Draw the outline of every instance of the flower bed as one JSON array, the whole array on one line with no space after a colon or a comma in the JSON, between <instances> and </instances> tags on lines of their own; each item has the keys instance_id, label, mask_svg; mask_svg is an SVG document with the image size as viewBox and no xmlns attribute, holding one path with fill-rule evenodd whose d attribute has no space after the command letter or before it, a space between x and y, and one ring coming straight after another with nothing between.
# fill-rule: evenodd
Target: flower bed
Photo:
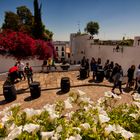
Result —
<instances>
[{"instance_id":1,"label":"flower bed","mask_svg":"<svg viewBox=\"0 0 140 140\"><path fill-rule=\"evenodd\" d=\"M2 139L9 140L17 139L20 140L26 139L37 140L41 139L44 140L48 139L53 140L89 140L93 139L98 140L125 140L127 139L136 140L140 139L140 94L134 94L133 97L134 101L131 105L125 104L113 107L113 103L121 98L121 97L114 94L110 92L106 92L104 97L100 98L97 103L93 102L90 98L86 97L86 94L79 89L77 93L69 93L69 97L64 101L60 101L55 103L51 105L47 103L42 109L36 110L31 108L27 108L23 110L20 109L20 104L16 104L9 107L0 112L1 117L0 130L0 136Z\"/></svg>"}]
</instances>

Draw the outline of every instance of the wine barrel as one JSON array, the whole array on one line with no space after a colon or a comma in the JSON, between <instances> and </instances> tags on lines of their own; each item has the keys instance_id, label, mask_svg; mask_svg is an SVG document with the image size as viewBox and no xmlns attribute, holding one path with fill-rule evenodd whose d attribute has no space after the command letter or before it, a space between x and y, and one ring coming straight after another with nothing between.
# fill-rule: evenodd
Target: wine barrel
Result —
<instances>
[{"instance_id":1,"label":"wine barrel","mask_svg":"<svg viewBox=\"0 0 140 140\"><path fill-rule=\"evenodd\" d=\"M70 81L69 77L62 77L61 80L61 91L67 93L65 92L69 92L70 88Z\"/></svg>"},{"instance_id":2,"label":"wine barrel","mask_svg":"<svg viewBox=\"0 0 140 140\"><path fill-rule=\"evenodd\" d=\"M87 77L87 69L86 71L85 67L81 67L80 70L80 79L86 79Z\"/></svg>"},{"instance_id":3,"label":"wine barrel","mask_svg":"<svg viewBox=\"0 0 140 140\"><path fill-rule=\"evenodd\" d=\"M96 74L96 81L101 82L103 82L104 78L104 70L103 69L99 69Z\"/></svg>"},{"instance_id":4,"label":"wine barrel","mask_svg":"<svg viewBox=\"0 0 140 140\"><path fill-rule=\"evenodd\" d=\"M3 94L4 96L6 101L9 102L10 102L16 99L17 95L16 97L16 90L14 85L12 84L8 84L10 85L3 85Z\"/></svg>"},{"instance_id":5,"label":"wine barrel","mask_svg":"<svg viewBox=\"0 0 140 140\"><path fill-rule=\"evenodd\" d=\"M41 93L41 89L40 84L39 82L32 82L30 85L30 89L31 97L34 99L40 97Z\"/></svg>"}]
</instances>

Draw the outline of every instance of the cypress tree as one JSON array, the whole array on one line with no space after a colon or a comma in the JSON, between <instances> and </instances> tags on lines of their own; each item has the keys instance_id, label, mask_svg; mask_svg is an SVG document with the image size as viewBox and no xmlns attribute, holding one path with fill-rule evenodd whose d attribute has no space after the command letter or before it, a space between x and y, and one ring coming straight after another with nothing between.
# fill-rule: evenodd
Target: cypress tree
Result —
<instances>
[{"instance_id":1,"label":"cypress tree","mask_svg":"<svg viewBox=\"0 0 140 140\"><path fill-rule=\"evenodd\" d=\"M43 26L41 16L41 9L42 5L39 6L38 1L39 0L34 0L34 30L33 28L34 37L37 39L41 39L43 36Z\"/></svg>"}]
</instances>

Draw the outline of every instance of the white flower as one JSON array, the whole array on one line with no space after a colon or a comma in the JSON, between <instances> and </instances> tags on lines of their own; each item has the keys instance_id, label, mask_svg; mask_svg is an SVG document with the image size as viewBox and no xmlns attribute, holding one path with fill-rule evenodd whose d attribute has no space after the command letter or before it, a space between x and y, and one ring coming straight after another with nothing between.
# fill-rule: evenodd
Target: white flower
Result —
<instances>
[{"instance_id":1,"label":"white flower","mask_svg":"<svg viewBox=\"0 0 140 140\"><path fill-rule=\"evenodd\" d=\"M115 124L116 130L113 132L117 133L121 133L122 131L123 129L124 131L124 128L117 124L116 126Z\"/></svg>"},{"instance_id":2,"label":"white flower","mask_svg":"<svg viewBox=\"0 0 140 140\"><path fill-rule=\"evenodd\" d=\"M17 138L19 134L20 135L22 131L22 126L21 126L14 128L8 135L8 137L4 140L12 140L16 138L16 136Z\"/></svg>"},{"instance_id":3,"label":"white flower","mask_svg":"<svg viewBox=\"0 0 140 140\"><path fill-rule=\"evenodd\" d=\"M89 129L90 128L90 124L89 123L85 123L80 125L81 126L85 129Z\"/></svg>"},{"instance_id":4,"label":"white flower","mask_svg":"<svg viewBox=\"0 0 140 140\"><path fill-rule=\"evenodd\" d=\"M74 99L72 97L68 97L68 99L72 102L74 102Z\"/></svg>"},{"instance_id":5,"label":"white flower","mask_svg":"<svg viewBox=\"0 0 140 140\"><path fill-rule=\"evenodd\" d=\"M26 114L27 116L27 118L29 118L35 115L37 115L41 114L41 110L35 110L32 108L28 109L30 108L27 108L23 110Z\"/></svg>"},{"instance_id":6,"label":"white flower","mask_svg":"<svg viewBox=\"0 0 140 140\"><path fill-rule=\"evenodd\" d=\"M109 117L101 114L99 114L99 119L101 123L104 123L109 121L111 119Z\"/></svg>"},{"instance_id":7,"label":"white flower","mask_svg":"<svg viewBox=\"0 0 140 140\"><path fill-rule=\"evenodd\" d=\"M132 96L135 101L139 101L140 103L140 94L136 93L133 95Z\"/></svg>"},{"instance_id":8,"label":"white flower","mask_svg":"<svg viewBox=\"0 0 140 140\"><path fill-rule=\"evenodd\" d=\"M131 113L133 114L128 115L136 119L138 116L138 114L137 114Z\"/></svg>"},{"instance_id":9,"label":"white flower","mask_svg":"<svg viewBox=\"0 0 140 140\"><path fill-rule=\"evenodd\" d=\"M21 106L21 103L15 103L11 105L10 108Z\"/></svg>"},{"instance_id":10,"label":"white flower","mask_svg":"<svg viewBox=\"0 0 140 140\"><path fill-rule=\"evenodd\" d=\"M110 124L106 127L105 128L105 132L109 133L113 131L116 131L116 129L115 125L110 125Z\"/></svg>"},{"instance_id":11,"label":"white flower","mask_svg":"<svg viewBox=\"0 0 140 140\"><path fill-rule=\"evenodd\" d=\"M135 102L134 100L133 104L135 104L140 110L140 102Z\"/></svg>"},{"instance_id":12,"label":"white flower","mask_svg":"<svg viewBox=\"0 0 140 140\"><path fill-rule=\"evenodd\" d=\"M108 91L104 93L105 95L105 97L107 97L111 98L113 95L114 94L110 91Z\"/></svg>"},{"instance_id":13,"label":"white flower","mask_svg":"<svg viewBox=\"0 0 140 140\"><path fill-rule=\"evenodd\" d=\"M48 104L47 104L43 107L46 111L51 112L55 112L55 109L56 105L54 104L52 105Z\"/></svg>"},{"instance_id":14,"label":"white flower","mask_svg":"<svg viewBox=\"0 0 140 140\"><path fill-rule=\"evenodd\" d=\"M135 136L134 135L134 134L129 131L125 130L124 128L117 124L116 126L115 124L111 125L110 124L105 128L105 132L110 133L112 131L118 134L119 132L124 138L128 139Z\"/></svg>"},{"instance_id":15,"label":"white flower","mask_svg":"<svg viewBox=\"0 0 140 140\"><path fill-rule=\"evenodd\" d=\"M89 106L84 106L85 111L87 111L92 108L92 105L90 104L87 105Z\"/></svg>"},{"instance_id":16,"label":"white flower","mask_svg":"<svg viewBox=\"0 0 140 140\"><path fill-rule=\"evenodd\" d=\"M97 107L98 113L104 115L104 116L108 116L106 112L103 108L104 107L99 107L101 106Z\"/></svg>"},{"instance_id":17,"label":"white flower","mask_svg":"<svg viewBox=\"0 0 140 140\"><path fill-rule=\"evenodd\" d=\"M16 128L18 127L13 123L12 125L8 127L8 131L11 131L15 129Z\"/></svg>"},{"instance_id":18,"label":"white flower","mask_svg":"<svg viewBox=\"0 0 140 140\"><path fill-rule=\"evenodd\" d=\"M77 101L77 103L81 103L82 102L92 104L94 102L89 99L91 98L85 97L79 97Z\"/></svg>"},{"instance_id":19,"label":"white flower","mask_svg":"<svg viewBox=\"0 0 140 140\"><path fill-rule=\"evenodd\" d=\"M9 119L9 116L5 115L1 120L3 121L1 122L5 124Z\"/></svg>"},{"instance_id":20,"label":"white flower","mask_svg":"<svg viewBox=\"0 0 140 140\"><path fill-rule=\"evenodd\" d=\"M78 89L78 93L80 94L77 95L81 96L86 95L86 93Z\"/></svg>"},{"instance_id":21,"label":"white flower","mask_svg":"<svg viewBox=\"0 0 140 140\"><path fill-rule=\"evenodd\" d=\"M116 99L121 99L122 97L115 94L113 94L113 97Z\"/></svg>"},{"instance_id":22,"label":"white flower","mask_svg":"<svg viewBox=\"0 0 140 140\"><path fill-rule=\"evenodd\" d=\"M81 132L81 129L78 127L73 127L74 130L78 130L78 132Z\"/></svg>"},{"instance_id":23,"label":"white flower","mask_svg":"<svg viewBox=\"0 0 140 140\"><path fill-rule=\"evenodd\" d=\"M65 140L81 140L83 138L78 134L74 136L71 136Z\"/></svg>"},{"instance_id":24,"label":"white flower","mask_svg":"<svg viewBox=\"0 0 140 140\"><path fill-rule=\"evenodd\" d=\"M68 97L68 99L64 101L65 105L66 110L67 109L69 109L73 108L71 102L71 101Z\"/></svg>"},{"instance_id":25,"label":"white flower","mask_svg":"<svg viewBox=\"0 0 140 140\"><path fill-rule=\"evenodd\" d=\"M54 120L53 119L59 118L59 115L54 112L49 112L50 118L50 119Z\"/></svg>"},{"instance_id":26,"label":"white flower","mask_svg":"<svg viewBox=\"0 0 140 140\"><path fill-rule=\"evenodd\" d=\"M100 97L102 98L99 98L97 102L99 103L97 105L103 104L104 103L106 99L104 97Z\"/></svg>"},{"instance_id":27,"label":"white flower","mask_svg":"<svg viewBox=\"0 0 140 140\"><path fill-rule=\"evenodd\" d=\"M0 115L5 115L10 109L10 107L5 107L0 113Z\"/></svg>"},{"instance_id":28,"label":"white flower","mask_svg":"<svg viewBox=\"0 0 140 140\"><path fill-rule=\"evenodd\" d=\"M42 140L46 140L52 137L53 137L54 133L54 131L49 131L51 132L41 132Z\"/></svg>"},{"instance_id":29,"label":"white flower","mask_svg":"<svg viewBox=\"0 0 140 140\"><path fill-rule=\"evenodd\" d=\"M59 140L61 137L61 135L57 133L55 133L51 138L51 140Z\"/></svg>"},{"instance_id":30,"label":"white flower","mask_svg":"<svg viewBox=\"0 0 140 140\"><path fill-rule=\"evenodd\" d=\"M1 120L3 121L1 122L5 124L8 120L9 120L12 115L12 111L8 111L10 112L7 112Z\"/></svg>"},{"instance_id":31,"label":"white flower","mask_svg":"<svg viewBox=\"0 0 140 140\"><path fill-rule=\"evenodd\" d=\"M128 139L135 136L134 135L134 134L129 131L126 131L124 128L121 133L124 138Z\"/></svg>"},{"instance_id":32,"label":"white flower","mask_svg":"<svg viewBox=\"0 0 140 140\"><path fill-rule=\"evenodd\" d=\"M23 129L23 131L26 131L30 133L34 131L35 131L39 130L40 126L38 125L37 125L30 123L31 124L26 124Z\"/></svg>"},{"instance_id":33,"label":"white flower","mask_svg":"<svg viewBox=\"0 0 140 140\"><path fill-rule=\"evenodd\" d=\"M62 125L60 125L56 128L56 132L58 132L58 133L62 131Z\"/></svg>"},{"instance_id":34,"label":"white flower","mask_svg":"<svg viewBox=\"0 0 140 140\"><path fill-rule=\"evenodd\" d=\"M65 114L65 116L69 119L71 119L74 113L73 111L70 112Z\"/></svg>"},{"instance_id":35,"label":"white flower","mask_svg":"<svg viewBox=\"0 0 140 140\"><path fill-rule=\"evenodd\" d=\"M105 92L105 97L107 97L111 98L112 97L116 99L121 99L121 96L119 96L115 94L110 91L106 91L108 92Z\"/></svg>"},{"instance_id":36,"label":"white flower","mask_svg":"<svg viewBox=\"0 0 140 140\"><path fill-rule=\"evenodd\" d=\"M51 119L54 119L59 117L59 116L55 110L55 106L57 106L55 104L51 105L47 104L43 107L49 114Z\"/></svg>"}]
</instances>

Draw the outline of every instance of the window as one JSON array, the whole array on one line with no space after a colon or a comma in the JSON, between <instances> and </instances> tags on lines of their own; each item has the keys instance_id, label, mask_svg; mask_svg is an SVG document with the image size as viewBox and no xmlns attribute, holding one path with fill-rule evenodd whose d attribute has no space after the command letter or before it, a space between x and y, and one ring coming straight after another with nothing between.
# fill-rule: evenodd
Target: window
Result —
<instances>
[{"instance_id":1,"label":"window","mask_svg":"<svg viewBox=\"0 0 140 140\"><path fill-rule=\"evenodd\" d=\"M68 53L68 58L70 58L70 53Z\"/></svg>"},{"instance_id":2,"label":"window","mask_svg":"<svg viewBox=\"0 0 140 140\"><path fill-rule=\"evenodd\" d=\"M64 51L64 47L62 47L61 51Z\"/></svg>"},{"instance_id":3,"label":"window","mask_svg":"<svg viewBox=\"0 0 140 140\"><path fill-rule=\"evenodd\" d=\"M61 55L62 56L64 57L64 52L62 52Z\"/></svg>"},{"instance_id":4,"label":"window","mask_svg":"<svg viewBox=\"0 0 140 140\"><path fill-rule=\"evenodd\" d=\"M56 47L56 51L58 51L58 47Z\"/></svg>"}]
</instances>

